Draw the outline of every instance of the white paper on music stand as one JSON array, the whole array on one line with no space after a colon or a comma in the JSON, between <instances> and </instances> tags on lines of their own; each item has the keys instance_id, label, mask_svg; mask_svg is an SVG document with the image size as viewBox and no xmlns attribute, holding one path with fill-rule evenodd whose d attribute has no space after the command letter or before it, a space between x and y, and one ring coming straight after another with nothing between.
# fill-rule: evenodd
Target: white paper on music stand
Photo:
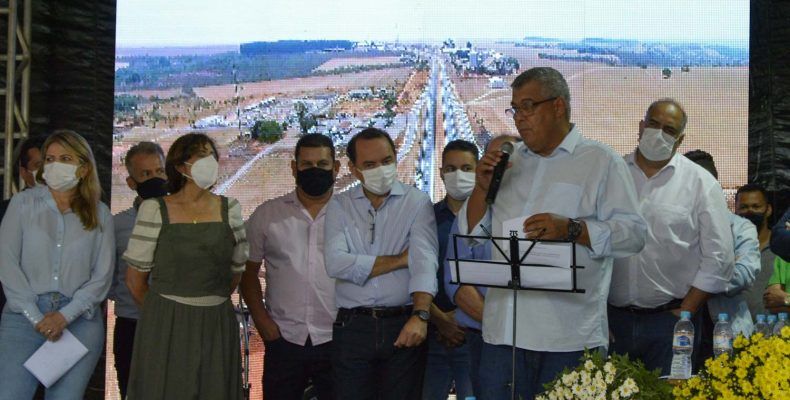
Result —
<instances>
[{"instance_id":1,"label":"white paper on music stand","mask_svg":"<svg viewBox=\"0 0 790 400\"><path fill-rule=\"evenodd\" d=\"M458 260L461 282L465 284L508 287L511 279L510 265L463 260ZM529 288L572 290L572 270L568 268L548 267L534 267L522 266L520 269L521 287ZM452 282L458 282L458 276L455 266L455 262L451 260L450 265Z\"/></svg>"},{"instance_id":2,"label":"white paper on music stand","mask_svg":"<svg viewBox=\"0 0 790 400\"><path fill-rule=\"evenodd\" d=\"M538 242L532 249L529 254L522 262L522 264L540 264L563 268L570 268L572 261L572 247L571 243L560 243ZM530 216L523 216L504 221L503 223L502 236L508 237L511 231L518 231L518 238L525 238L525 234L523 231L523 222ZM521 258L533 242L523 241L519 243L520 256ZM501 241L500 246L507 256L509 256L509 245L507 241Z\"/></svg>"},{"instance_id":3,"label":"white paper on music stand","mask_svg":"<svg viewBox=\"0 0 790 400\"><path fill-rule=\"evenodd\" d=\"M88 349L66 328L58 341L52 342L48 340L23 364L44 386L48 388L56 382L78 362L82 358L88 353Z\"/></svg>"}]
</instances>

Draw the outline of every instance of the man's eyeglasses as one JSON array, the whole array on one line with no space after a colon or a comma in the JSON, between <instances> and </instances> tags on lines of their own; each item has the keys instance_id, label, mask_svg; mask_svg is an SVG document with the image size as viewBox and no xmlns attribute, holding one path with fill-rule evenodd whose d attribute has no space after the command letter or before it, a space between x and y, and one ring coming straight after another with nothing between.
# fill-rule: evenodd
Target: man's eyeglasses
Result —
<instances>
[{"instance_id":1,"label":"man's eyeglasses","mask_svg":"<svg viewBox=\"0 0 790 400\"><path fill-rule=\"evenodd\" d=\"M534 114L538 106L545 103L558 99L558 95L544 100L538 101L534 101L528 100L524 101L520 107L516 107L514 106L506 109L505 112L507 115L515 119L517 115L530 116Z\"/></svg>"}]
</instances>

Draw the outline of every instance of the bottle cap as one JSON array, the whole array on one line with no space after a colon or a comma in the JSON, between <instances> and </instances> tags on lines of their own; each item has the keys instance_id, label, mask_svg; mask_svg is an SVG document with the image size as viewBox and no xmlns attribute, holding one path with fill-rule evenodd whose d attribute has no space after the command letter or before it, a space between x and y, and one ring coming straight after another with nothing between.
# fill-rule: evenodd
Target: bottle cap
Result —
<instances>
[{"instance_id":1,"label":"bottle cap","mask_svg":"<svg viewBox=\"0 0 790 400\"><path fill-rule=\"evenodd\" d=\"M680 314L681 319L687 319L687 320L691 318L691 314L690 311L681 311Z\"/></svg>"},{"instance_id":2,"label":"bottle cap","mask_svg":"<svg viewBox=\"0 0 790 400\"><path fill-rule=\"evenodd\" d=\"M781 312L778 314L778 318L781 320L787 320L788 318L788 313L786 312Z\"/></svg>"},{"instance_id":3,"label":"bottle cap","mask_svg":"<svg viewBox=\"0 0 790 400\"><path fill-rule=\"evenodd\" d=\"M763 314L757 314L756 317L757 322L765 322L766 318L767 317Z\"/></svg>"},{"instance_id":4,"label":"bottle cap","mask_svg":"<svg viewBox=\"0 0 790 400\"><path fill-rule=\"evenodd\" d=\"M718 320L721 321L728 321L728 314L726 313L720 313L718 316Z\"/></svg>"},{"instance_id":5,"label":"bottle cap","mask_svg":"<svg viewBox=\"0 0 790 400\"><path fill-rule=\"evenodd\" d=\"M770 314L767 316L767 320L770 322L775 322L777 320L777 316L774 314Z\"/></svg>"}]
</instances>

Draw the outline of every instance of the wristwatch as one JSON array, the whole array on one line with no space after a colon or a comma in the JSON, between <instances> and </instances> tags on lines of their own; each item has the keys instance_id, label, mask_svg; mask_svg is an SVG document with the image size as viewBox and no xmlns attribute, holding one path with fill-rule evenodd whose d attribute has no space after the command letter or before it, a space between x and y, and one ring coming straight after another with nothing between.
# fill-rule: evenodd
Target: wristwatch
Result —
<instances>
[{"instance_id":1,"label":"wristwatch","mask_svg":"<svg viewBox=\"0 0 790 400\"><path fill-rule=\"evenodd\" d=\"M568 235L567 240L572 241L576 241L582 233L582 226L579 220L568 218Z\"/></svg>"},{"instance_id":2,"label":"wristwatch","mask_svg":"<svg viewBox=\"0 0 790 400\"><path fill-rule=\"evenodd\" d=\"M786 295L783 301L784 306L786 307L790 307L790 295Z\"/></svg>"},{"instance_id":3,"label":"wristwatch","mask_svg":"<svg viewBox=\"0 0 790 400\"><path fill-rule=\"evenodd\" d=\"M429 311L425 310L414 310L411 315L413 316L417 316L420 320L424 322L428 322L430 319L430 315Z\"/></svg>"}]
</instances>

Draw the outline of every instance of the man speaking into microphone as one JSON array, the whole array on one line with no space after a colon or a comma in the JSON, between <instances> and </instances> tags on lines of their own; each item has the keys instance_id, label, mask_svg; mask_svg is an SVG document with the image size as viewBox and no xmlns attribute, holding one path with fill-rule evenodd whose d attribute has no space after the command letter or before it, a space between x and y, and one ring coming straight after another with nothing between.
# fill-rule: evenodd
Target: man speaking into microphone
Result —
<instances>
[{"instance_id":1,"label":"man speaking into microphone","mask_svg":"<svg viewBox=\"0 0 790 400\"><path fill-rule=\"evenodd\" d=\"M573 240L576 244L576 262L585 268L579 270L577 284L585 293L569 293L542 291L520 291L517 296L518 310L517 321L512 320L513 295L509 289L491 289L486 296L483 321L483 346L480 363L482 400L498 400L510 398L512 327L515 322L517 331L515 384L517 396L530 400L542 391L542 387L566 367L572 368L577 365L584 349L603 349L608 343L606 308L613 258L629 256L640 251L645 243L646 224L638 212L634 185L623 158L603 144L584 138L578 128L570 122L570 95L567 83L559 72L550 67L537 67L523 72L513 81L511 107L504 111L512 117L523 142L515 145L502 174L499 190L489 194L495 169L503 157L502 149L490 149L476 166L476 185L470 197L458 215L459 231L478 236L486 235L482 225L496 236L510 236L502 227L504 221L523 217L523 230L529 239Z\"/></svg>"}]
</instances>

